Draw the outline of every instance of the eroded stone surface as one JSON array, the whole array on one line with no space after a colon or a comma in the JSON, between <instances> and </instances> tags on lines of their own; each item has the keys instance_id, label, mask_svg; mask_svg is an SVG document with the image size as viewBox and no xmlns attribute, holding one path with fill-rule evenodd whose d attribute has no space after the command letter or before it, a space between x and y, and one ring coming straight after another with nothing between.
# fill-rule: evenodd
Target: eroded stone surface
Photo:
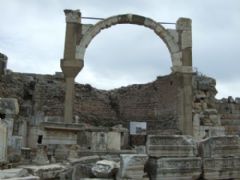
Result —
<instances>
[{"instance_id":1,"label":"eroded stone surface","mask_svg":"<svg viewBox=\"0 0 240 180\"><path fill-rule=\"evenodd\" d=\"M22 168L27 170L32 173L31 174L35 176L39 176L41 180L42 179L52 179L56 178L55 179L59 178L60 172L62 172L65 168L66 170L66 166L59 164L50 164L48 165L37 166L35 165L29 165L19 166Z\"/></svg>"},{"instance_id":2,"label":"eroded stone surface","mask_svg":"<svg viewBox=\"0 0 240 180\"><path fill-rule=\"evenodd\" d=\"M45 165L50 163L47 156L47 146L43 145L38 145L36 155L34 159L33 158L33 163L37 164L38 165Z\"/></svg>"},{"instance_id":3,"label":"eroded stone surface","mask_svg":"<svg viewBox=\"0 0 240 180\"><path fill-rule=\"evenodd\" d=\"M240 157L228 157L226 158L207 158L203 159L203 170L204 178L207 179L239 179L240 175Z\"/></svg>"},{"instance_id":4,"label":"eroded stone surface","mask_svg":"<svg viewBox=\"0 0 240 180\"><path fill-rule=\"evenodd\" d=\"M174 180L179 179L188 180L193 179L195 180L199 178L201 174L201 158L197 157L193 157L189 158L190 157L182 158L155 158L151 157L148 162L147 165L147 170L149 175L152 180L157 180L161 179L168 180Z\"/></svg>"},{"instance_id":5,"label":"eroded stone surface","mask_svg":"<svg viewBox=\"0 0 240 180\"><path fill-rule=\"evenodd\" d=\"M207 139L200 142L200 146L202 157L206 158L210 158L210 157L214 158L221 157L240 157L240 140L239 136L220 136L216 137L211 137Z\"/></svg>"},{"instance_id":6,"label":"eroded stone surface","mask_svg":"<svg viewBox=\"0 0 240 180\"><path fill-rule=\"evenodd\" d=\"M192 137L188 136L175 135L169 136L165 135L148 135L147 146L147 151L149 155L149 156L156 157L191 157L196 156L197 152L197 145L195 141L194 141Z\"/></svg>"},{"instance_id":7,"label":"eroded stone surface","mask_svg":"<svg viewBox=\"0 0 240 180\"><path fill-rule=\"evenodd\" d=\"M17 99L13 98L0 98L0 113L8 115L15 115L19 113L19 108L18 104Z\"/></svg>"},{"instance_id":8,"label":"eroded stone surface","mask_svg":"<svg viewBox=\"0 0 240 180\"><path fill-rule=\"evenodd\" d=\"M116 173L118 168L119 168L119 164L115 163L117 162L106 160L100 160L102 161L97 161L95 165L92 168L92 173L93 173L95 177L102 178L114 177Z\"/></svg>"},{"instance_id":9,"label":"eroded stone surface","mask_svg":"<svg viewBox=\"0 0 240 180\"><path fill-rule=\"evenodd\" d=\"M0 179L5 179L18 178L25 177L29 175L28 171L26 169L20 168L11 168L13 169L0 170Z\"/></svg>"}]
</instances>

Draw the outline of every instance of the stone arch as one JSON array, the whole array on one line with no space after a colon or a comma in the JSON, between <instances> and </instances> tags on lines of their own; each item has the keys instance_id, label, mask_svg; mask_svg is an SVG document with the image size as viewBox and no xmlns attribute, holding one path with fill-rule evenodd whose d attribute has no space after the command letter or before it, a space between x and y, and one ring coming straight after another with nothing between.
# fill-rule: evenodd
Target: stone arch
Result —
<instances>
[{"instance_id":1,"label":"stone arch","mask_svg":"<svg viewBox=\"0 0 240 180\"><path fill-rule=\"evenodd\" d=\"M86 49L95 36L102 30L118 24L132 24L144 26L151 29L152 30L157 34L157 36L161 38L166 45L171 55L172 66L174 67L178 66L182 66L182 60L181 62L182 55L181 50L178 44L172 35L159 23L155 21L150 18L147 18L143 16L132 14L121 14L123 15L118 15L110 17L99 22L89 28L83 35L79 43L76 47L76 53L75 58L78 59L84 60L84 57Z\"/></svg>"}]
</instances>

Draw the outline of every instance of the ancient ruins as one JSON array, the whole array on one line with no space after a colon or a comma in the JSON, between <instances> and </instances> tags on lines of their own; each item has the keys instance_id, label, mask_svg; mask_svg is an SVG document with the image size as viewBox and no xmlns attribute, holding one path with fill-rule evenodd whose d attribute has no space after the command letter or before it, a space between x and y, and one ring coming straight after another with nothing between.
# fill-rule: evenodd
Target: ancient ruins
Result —
<instances>
[{"instance_id":1,"label":"ancient ruins","mask_svg":"<svg viewBox=\"0 0 240 180\"><path fill-rule=\"evenodd\" d=\"M66 31L64 56L60 64L63 72L57 72L53 75L44 75L13 72L7 68L8 57L0 52L0 179L17 180L80 180L111 180L115 179L120 180L189 180L240 179L240 98L227 97L218 101L215 97L217 92L215 79L206 76L194 71L192 67L192 36L191 19L181 18L177 19L175 29L167 29L161 24L149 18L133 14L126 14L114 16L101 20L95 24L81 24L81 13L77 10L65 10L66 22ZM133 85L107 91L97 89L88 84L83 85L75 82L75 78L84 66L84 56L86 49L96 35L105 29L117 24L131 24L143 26L152 30L167 46L171 57L172 66L170 75L156 77L156 80L147 84Z\"/></svg>"}]
</instances>

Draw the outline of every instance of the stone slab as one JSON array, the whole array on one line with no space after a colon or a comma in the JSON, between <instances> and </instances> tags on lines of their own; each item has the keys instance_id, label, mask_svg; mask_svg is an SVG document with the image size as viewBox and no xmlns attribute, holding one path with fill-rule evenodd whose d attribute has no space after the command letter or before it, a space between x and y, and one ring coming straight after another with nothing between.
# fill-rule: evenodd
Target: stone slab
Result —
<instances>
[{"instance_id":1,"label":"stone slab","mask_svg":"<svg viewBox=\"0 0 240 180\"><path fill-rule=\"evenodd\" d=\"M107 149L110 150L121 150L121 136L120 132L108 132L107 135Z\"/></svg>"},{"instance_id":2,"label":"stone slab","mask_svg":"<svg viewBox=\"0 0 240 180\"><path fill-rule=\"evenodd\" d=\"M204 178L207 180L224 179L240 179L240 157L229 157L225 158L204 158L203 163Z\"/></svg>"},{"instance_id":3,"label":"stone slab","mask_svg":"<svg viewBox=\"0 0 240 180\"><path fill-rule=\"evenodd\" d=\"M57 178L55 179L59 178L60 172L61 172L66 169L66 166L65 166L61 164L50 164L48 165L43 165L39 166L35 165L26 165L20 166L20 167L25 169L29 171L30 172L32 172L34 176L39 176L41 180L42 179L52 179Z\"/></svg>"},{"instance_id":4,"label":"stone slab","mask_svg":"<svg viewBox=\"0 0 240 180\"><path fill-rule=\"evenodd\" d=\"M192 157L196 156L197 152L197 145L193 138L189 136L177 135L148 135L147 140L147 152L149 156L156 157Z\"/></svg>"},{"instance_id":5,"label":"stone slab","mask_svg":"<svg viewBox=\"0 0 240 180\"><path fill-rule=\"evenodd\" d=\"M25 177L29 175L27 170L23 168L14 168L10 169L0 170L0 179L5 179L16 178Z\"/></svg>"},{"instance_id":6,"label":"stone slab","mask_svg":"<svg viewBox=\"0 0 240 180\"><path fill-rule=\"evenodd\" d=\"M20 177L12 178L8 179L10 178L6 179L7 180L40 180L40 177L36 176L28 176L24 177Z\"/></svg>"},{"instance_id":7,"label":"stone slab","mask_svg":"<svg viewBox=\"0 0 240 180\"><path fill-rule=\"evenodd\" d=\"M200 142L199 144L201 155L201 156L205 158L208 157L208 158L213 157L220 157L239 156L240 158L240 140L239 136L215 136L217 137L213 137L207 138L207 139Z\"/></svg>"},{"instance_id":8,"label":"stone slab","mask_svg":"<svg viewBox=\"0 0 240 180\"><path fill-rule=\"evenodd\" d=\"M202 165L201 158L197 157L185 158L158 158L150 157L150 158L146 166L146 169L149 175L150 175L150 179L155 180L163 179L166 180L177 180L175 179L182 180L187 180L198 179L200 176L202 171L201 168Z\"/></svg>"}]
</instances>

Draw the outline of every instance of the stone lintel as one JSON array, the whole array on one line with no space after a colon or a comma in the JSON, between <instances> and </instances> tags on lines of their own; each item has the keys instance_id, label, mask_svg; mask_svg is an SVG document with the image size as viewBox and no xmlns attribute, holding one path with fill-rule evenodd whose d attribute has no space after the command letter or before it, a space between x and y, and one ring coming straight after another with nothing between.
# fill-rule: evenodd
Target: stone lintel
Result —
<instances>
[{"instance_id":1,"label":"stone lintel","mask_svg":"<svg viewBox=\"0 0 240 180\"><path fill-rule=\"evenodd\" d=\"M71 10L68 9L64 10L64 11L66 18L66 23L80 23L81 21L81 12L78 10Z\"/></svg>"}]
</instances>

